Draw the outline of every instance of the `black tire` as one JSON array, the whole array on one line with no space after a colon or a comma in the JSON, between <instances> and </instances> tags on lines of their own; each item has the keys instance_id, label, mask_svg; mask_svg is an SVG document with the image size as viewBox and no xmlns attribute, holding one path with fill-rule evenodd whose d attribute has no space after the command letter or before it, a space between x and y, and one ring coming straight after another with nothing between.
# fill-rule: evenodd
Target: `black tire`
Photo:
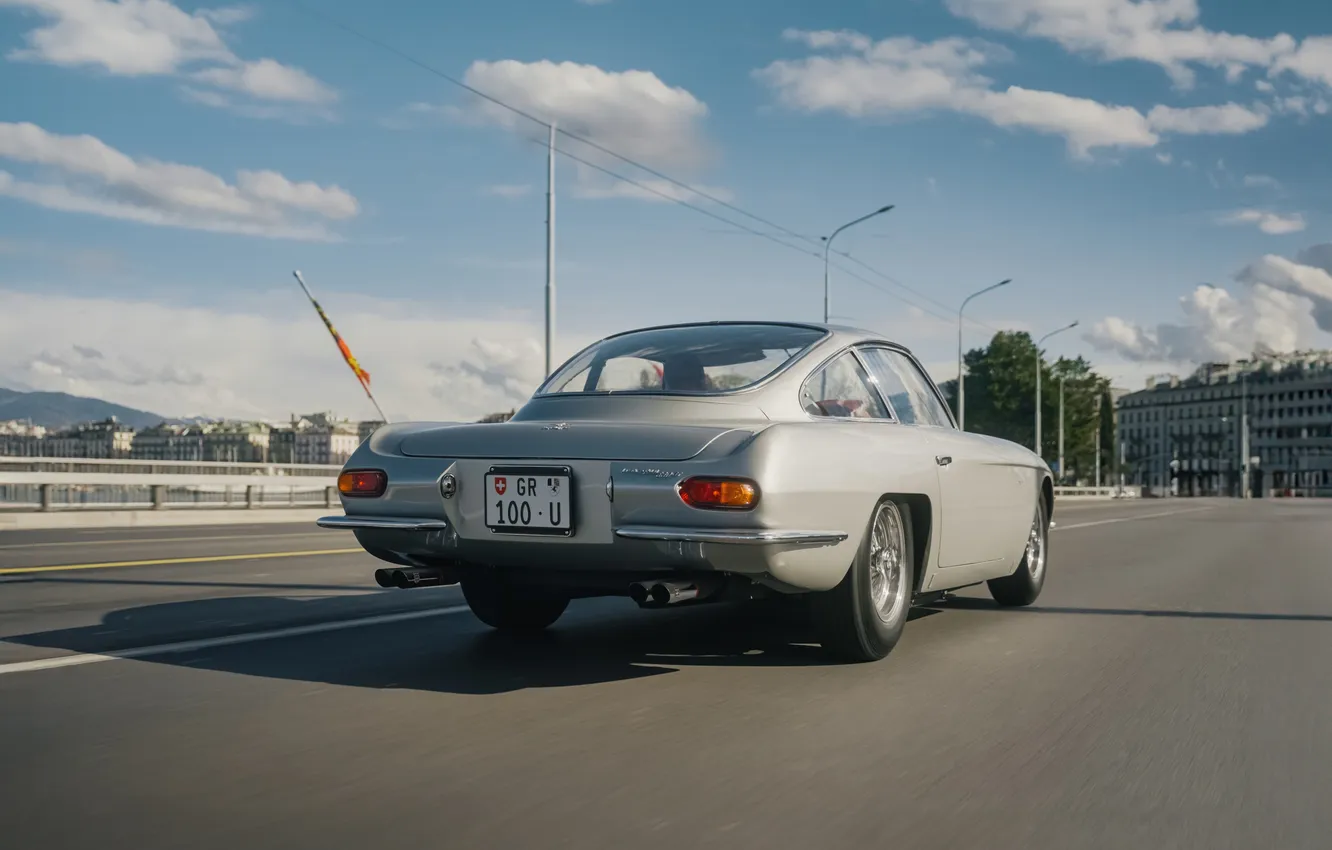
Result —
<instances>
[{"instance_id":1,"label":"black tire","mask_svg":"<svg viewBox=\"0 0 1332 850\"><path fill-rule=\"evenodd\" d=\"M464 577L460 583L464 598L474 615L485 624L500 631L523 633L539 632L554 624L568 607L570 600L568 596L544 589L510 585L494 575Z\"/></svg>"},{"instance_id":2,"label":"black tire","mask_svg":"<svg viewBox=\"0 0 1332 850\"><path fill-rule=\"evenodd\" d=\"M834 589L810 595L811 612L825 651L839 659L851 662L877 661L887 656L899 641L910 610L914 586L914 545L909 505L885 498L877 504L869 520L860 548L844 579ZM885 511L889 520L895 516L901 547L899 551L900 567L895 591L888 594L892 607L885 617L880 615L873 600L872 587L871 546L877 520Z\"/></svg>"},{"instance_id":3,"label":"black tire","mask_svg":"<svg viewBox=\"0 0 1332 850\"><path fill-rule=\"evenodd\" d=\"M1008 576L987 581L988 588L995 603L1005 607L1019 607L1031 604L1040 596L1048 570L1049 540L1049 521L1044 497L1038 497L1036 513L1022 560L1015 572ZM1039 549L1034 545L1034 541L1039 542Z\"/></svg>"}]
</instances>

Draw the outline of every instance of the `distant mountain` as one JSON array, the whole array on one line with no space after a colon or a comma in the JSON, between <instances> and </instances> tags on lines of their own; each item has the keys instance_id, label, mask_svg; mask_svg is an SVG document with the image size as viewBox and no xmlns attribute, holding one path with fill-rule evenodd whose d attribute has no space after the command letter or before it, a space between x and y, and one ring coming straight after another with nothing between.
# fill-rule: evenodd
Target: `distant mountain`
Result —
<instances>
[{"instance_id":1,"label":"distant mountain","mask_svg":"<svg viewBox=\"0 0 1332 850\"><path fill-rule=\"evenodd\" d=\"M103 420L113 416L119 421L137 429L156 425L165 418L159 415L91 398L81 397L59 392L22 392L0 388L0 420L27 420L50 429L64 428L86 422Z\"/></svg>"}]
</instances>

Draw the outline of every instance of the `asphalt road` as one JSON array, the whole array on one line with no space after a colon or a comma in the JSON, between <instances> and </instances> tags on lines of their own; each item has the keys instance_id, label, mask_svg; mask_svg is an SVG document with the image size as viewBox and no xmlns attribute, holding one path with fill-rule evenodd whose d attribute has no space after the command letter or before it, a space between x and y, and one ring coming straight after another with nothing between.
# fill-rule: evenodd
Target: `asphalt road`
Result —
<instances>
[{"instance_id":1,"label":"asphalt road","mask_svg":"<svg viewBox=\"0 0 1332 850\"><path fill-rule=\"evenodd\" d=\"M642 613L621 599L577 602L549 635L527 644L498 638L459 609L455 590L379 591L348 535L295 527L0 533L0 846L19 848L614 848L1209 848L1326 848L1332 838L1332 503L1174 500L1059 506L1046 592L1032 609L998 611L979 587L916 615L893 656L875 665L825 663L795 611L720 606ZM86 655L192 640L175 652L126 658Z\"/></svg>"}]
</instances>

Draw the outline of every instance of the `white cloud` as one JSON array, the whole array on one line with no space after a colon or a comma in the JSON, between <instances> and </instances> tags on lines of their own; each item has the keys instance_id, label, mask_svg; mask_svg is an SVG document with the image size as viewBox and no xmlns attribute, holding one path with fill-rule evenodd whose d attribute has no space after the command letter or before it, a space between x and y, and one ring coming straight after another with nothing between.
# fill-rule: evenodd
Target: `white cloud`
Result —
<instances>
[{"instance_id":1,"label":"white cloud","mask_svg":"<svg viewBox=\"0 0 1332 850\"><path fill-rule=\"evenodd\" d=\"M498 184L484 187L482 191L485 195L507 198L514 198L526 196L531 193L533 187L529 184Z\"/></svg>"},{"instance_id":2,"label":"white cloud","mask_svg":"<svg viewBox=\"0 0 1332 850\"><path fill-rule=\"evenodd\" d=\"M1306 223L1302 215L1298 213L1283 215L1274 212L1252 209L1245 209L1231 213L1221 219L1223 224L1256 224L1262 232L1272 235L1283 235L1302 231L1306 228Z\"/></svg>"},{"instance_id":3,"label":"white cloud","mask_svg":"<svg viewBox=\"0 0 1332 850\"><path fill-rule=\"evenodd\" d=\"M337 99L337 94L303 70L281 64L269 58L234 65L214 67L195 72L192 76L194 80L222 88L244 93L259 99L317 104L328 103Z\"/></svg>"},{"instance_id":4,"label":"white cloud","mask_svg":"<svg viewBox=\"0 0 1332 850\"><path fill-rule=\"evenodd\" d=\"M1257 283L1241 298L1234 297L1225 289L1203 285L1179 300L1184 319L1181 323L1164 322L1152 327L1140 326L1117 317L1109 317L1097 323L1083 338L1102 351L1113 352L1130 361L1173 363L1177 364L1225 361L1247 357L1260 345L1279 351L1291 351L1307 345L1314 338L1315 328L1310 316L1310 301Z\"/></svg>"},{"instance_id":5,"label":"white cloud","mask_svg":"<svg viewBox=\"0 0 1332 850\"><path fill-rule=\"evenodd\" d=\"M217 28L247 21L254 13L250 7L230 7L186 12L166 0L0 0L0 5L32 11L49 21L25 34L27 46L10 52L11 59L41 62L69 67L94 67L116 76L180 75L263 101L297 104L325 104L335 99L337 94L304 71L269 59L243 60L228 47ZM231 106L230 100L214 100L214 105Z\"/></svg>"},{"instance_id":6,"label":"white cloud","mask_svg":"<svg viewBox=\"0 0 1332 850\"><path fill-rule=\"evenodd\" d=\"M1222 105L1178 108L1161 105L1155 106L1148 112L1147 120L1155 131L1192 135L1233 134L1244 134L1261 128L1268 123L1268 113L1260 109L1252 109L1233 102Z\"/></svg>"},{"instance_id":7,"label":"white cloud","mask_svg":"<svg viewBox=\"0 0 1332 850\"><path fill-rule=\"evenodd\" d=\"M220 26L225 26L237 24L250 20L257 14L257 10L252 6L236 6L234 7L224 7L212 9L201 9L196 13L211 22Z\"/></svg>"},{"instance_id":8,"label":"white cloud","mask_svg":"<svg viewBox=\"0 0 1332 850\"><path fill-rule=\"evenodd\" d=\"M1253 286L1262 285L1298 298L1308 299L1313 305L1312 315L1319 329L1332 333L1332 245L1324 244L1305 251L1294 261L1275 255L1268 255L1247 267L1235 277L1242 283Z\"/></svg>"},{"instance_id":9,"label":"white cloud","mask_svg":"<svg viewBox=\"0 0 1332 850\"><path fill-rule=\"evenodd\" d=\"M1269 254L1241 271L1234 277L1244 288L1238 298L1222 288L1204 285L1179 300L1184 320L1146 327L1112 316L1097 323L1085 338L1100 350L1115 353L1130 361L1182 364L1245 358L1261 346L1280 352L1306 348L1320 341L1319 333L1332 331L1332 245L1320 245L1303 252L1295 261Z\"/></svg>"},{"instance_id":10,"label":"white cloud","mask_svg":"<svg viewBox=\"0 0 1332 850\"><path fill-rule=\"evenodd\" d=\"M1278 59L1273 66L1274 73L1289 72L1309 80L1332 88L1332 36L1308 37L1302 42L1297 50Z\"/></svg>"},{"instance_id":11,"label":"white cloud","mask_svg":"<svg viewBox=\"0 0 1332 850\"><path fill-rule=\"evenodd\" d=\"M1162 152L1155 155L1156 160L1162 164L1167 165L1171 164L1173 160L1173 156L1169 153Z\"/></svg>"},{"instance_id":12,"label":"white cloud","mask_svg":"<svg viewBox=\"0 0 1332 850\"><path fill-rule=\"evenodd\" d=\"M554 121L562 129L600 144L625 156L657 168L698 169L710 160L710 151L701 126L708 113L707 106L686 89L669 86L651 72L638 70L608 71L593 65L544 61L527 63L511 60L473 62L464 75L464 82L545 121ZM474 116L530 136L540 135L545 129L490 102L476 98ZM590 159L599 155L585 146L561 138L571 152Z\"/></svg>"},{"instance_id":13,"label":"white cloud","mask_svg":"<svg viewBox=\"0 0 1332 850\"><path fill-rule=\"evenodd\" d=\"M39 167L40 180L26 180L0 170L0 194L50 208L175 227L293 239L332 239L319 219L344 220L356 215L359 208L354 196L337 186L322 186L312 182L294 182L274 171L239 171L235 185L200 167L147 159L135 159L90 135L68 136L53 134L31 123L0 123L0 158Z\"/></svg>"},{"instance_id":14,"label":"white cloud","mask_svg":"<svg viewBox=\"0 0 1332 850\"><path fill-rule=\"evenodd\" d=\"M977 105L970 110L987 118L998 126L1023 128L1064 136L1073 155L1085 158L1096 147L1153 147L1159 140L1139 112L1132 107L1106 105L1093 100L1046 91L1036 91L1011 86L1003 92L985 92Z\"/></svg>"},{"instance_id":15,"label":"white cloud","mask_svg":"<svg viewBox=\"0 0 1332 850\"><path fill-rule=\"evenodd\" d=\"M981 117L1000 127L1028 129L1064 137L1073 156L1084 157L1097 147L1152 147L1160 140L1145 116L1132 107L1111 105L1058 93L1011 86L1003 90L992 88L993 81L979 72L983 66L1010 58L1006 49L983 41L949 38L924 43L908 37L889 38L878 42L852 32L808 32L789 30L784 37L821 50L839 51L795 60L779 60L755 72L757 77L774 88L785 105L808 111L837 111L854 117L881 116L943 110Z\"/></svg>"},{"instance_id":16,"label":"white cloud","mask_svg":"<svg viewBox=\"0 0 1332 850\"><path fill-rule=\"evenodd\" d=\"M289 413L331 409L354 418L373 418L374 412L319 321L294 285L291 291L264 293L253 310L243 304L220 310L108 298L83 298L0 290L0 386L15 385L98 397L163 414L285 418ZM370 372L375 395L392 418L470 420L522 404L542 379L539 323L511 317L469 318L423 310L419 304L323 294L322 302L361 364ZM556 355L563 358L590 340L565 337Z\"/></svg>"},{"instance_id":17,"label":"white cloud","mask_svg":"<svg viewBox=\"0 0 1332 850\"><path fill-rule=\"evenodd\" d=\"M1281 189L1281 183L1275 178L1268 175L1258 174L1245 175L1243 182L1244 186L1252 188L1264 188Z\"/></svg>"},{"instance_id":18,"label":"white cloud","mask_svg":"<svg viewBox=\"0 0 1332 850\"><path fill-rule=\"evenodd\" d=\"M1247 67L1267 67L1296 49L1295 39L1283 33L1267 39L1213 31L1200 26L1198 0L945 0L950 11L990 29L1020 33L1055 41L1067 50L1089 53L1103 60L1139 60L1160 66L1182 88L1194 83L1193 64L1224 70L1230 83L1238 81Z\"/></svg>"},{"instance_id":19,"label":"white cloud","mask_svg":"<svg viewBox=\"0 0 1332 850\"><path fill-rule=\"evenodd\" d=\"M684 201L699 203L706 200L699 194L664 180L650 179L636 181L641 185L635 185L610 178L601 179L599 175L590 172L583 175L573 194L582 199L633 199L657 202ZM733 194L727 188L696 185L697 190L725 202L733 201Z\"/></svg>"}]
</instances>

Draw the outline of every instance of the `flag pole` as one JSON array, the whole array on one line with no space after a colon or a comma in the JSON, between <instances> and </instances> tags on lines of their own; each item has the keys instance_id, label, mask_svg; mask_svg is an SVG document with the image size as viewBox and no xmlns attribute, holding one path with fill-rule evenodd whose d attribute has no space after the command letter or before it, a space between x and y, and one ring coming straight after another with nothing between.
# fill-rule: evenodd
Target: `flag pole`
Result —
<instances>
[{"instance_id":1,"label":"flag pole","mask_svg":"<svg viewBox=\"0 0 1332 850\"><path fill-rule=\"evenodd\" d=\"M348 365L356 376L364 391L384 423L388 424L389 420L372 394L369 384L369 374L359 364L351 354L350 350L332 324L330 320L311 293L300 272L296 270L293 274L307 297L329 331Z\"/></svg>"}]
</instances>

